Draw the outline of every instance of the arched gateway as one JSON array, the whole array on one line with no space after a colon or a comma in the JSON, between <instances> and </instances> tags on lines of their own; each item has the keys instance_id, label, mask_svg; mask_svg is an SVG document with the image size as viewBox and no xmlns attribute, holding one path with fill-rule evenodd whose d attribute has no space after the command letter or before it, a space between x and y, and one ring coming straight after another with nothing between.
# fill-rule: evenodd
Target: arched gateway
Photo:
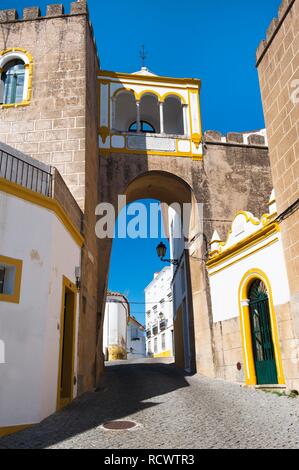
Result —
<instances>
[{"instance_id":1,"label":"arched gateway","mask_svg":"<svg viewBox=\"0 0 299 470\"><path fill-rule=\"evenodd\" d=\"M245 145L223 144L216 138L203 142L200 107L200 81L193 79L179 79L156 76L144 68L133 75L101 71L98 76L99 86L99 106L100 202L112 203L117 211L118 195L125 195L128 203L144 198L153 198L165 203L191 204L192 209L189 220L183 256L187 270L188 293L189 339L191 347L191 369L209 376L215 376L215 358L212 315L210 306L209 287L206 274L205 257L208 249L206 240L210 239L215 228L223 233L232 219L235 212L241 207L256 206L262 191L254 181L253 175L259 170L263 172L266 162L259 158L260 149L253 150L255 168L249 168L246 159L249 147ZM100 264L100 297L104 306L112 239L99 240ZM197 210L198 204L202 204L201 221ZM254 189L252 193L247 188L248 180ZM269 182L267 173L266 187Z\"/></svg>"}]
</instances>

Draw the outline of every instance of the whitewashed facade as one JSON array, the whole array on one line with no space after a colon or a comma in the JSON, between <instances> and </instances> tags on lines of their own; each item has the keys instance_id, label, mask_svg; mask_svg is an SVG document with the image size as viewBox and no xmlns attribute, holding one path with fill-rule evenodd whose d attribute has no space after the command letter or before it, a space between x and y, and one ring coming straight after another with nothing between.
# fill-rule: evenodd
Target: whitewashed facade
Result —
<instances>
[{"instance_id":1,"label":"whitewashed facade","mask_svg":"<svg viewBox=\"0 0 299 470\"><path fill-rule=\"evenodd\" d=\"M176 327L175 336L176 356L177 365L183 368L187 371L191 371L191 354L190 327L191 316L190 307L190 298L188 290L189 283L187 277L188 268L187 267L187 258L185 248L185 241L182 233L181 216L173 207L169 207L168 212L168 232L170 244L170 258L178 261L178 265L173 268L172 290L173 292L173 309L174 323Z\"/></svg>"}]
</instances>

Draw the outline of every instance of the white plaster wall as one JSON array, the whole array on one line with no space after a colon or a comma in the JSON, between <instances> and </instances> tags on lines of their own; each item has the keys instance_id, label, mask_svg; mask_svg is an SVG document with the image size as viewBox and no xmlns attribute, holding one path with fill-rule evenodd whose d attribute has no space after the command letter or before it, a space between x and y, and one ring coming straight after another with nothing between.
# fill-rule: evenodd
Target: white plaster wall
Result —
<instances>
[{"instance_id":1,"label":"white plaster wall","mask_svg":"<svg viewBox=\"0 0 299 470\"><path fill-rule=\"evenodd\" d=\"M128 359L135 359L145 357L146 352L145 337L144 331L137 327L135 323L130 321L128 324L127 333L127 343ZM136 341L132 341L132 335L134 332L134 338L137 331L137 337L140 339ZM133 352L131 354L130 352L130 348L133 348Z\"/></svg>"},{"instance_id":2,"label":"white plaster wall","mask_svg":"<svg viewBox=\"0 0 299 470\"><path fill-rule=\"evenodd\" d=\"M0 364L0 427L39 422L48 415L56 410L56 398L58 371L59 337L56 320L60 318L62 294L62 273L74 281L74 266L80 264L80 250L53 213L47 210L18 198L0 192L0 253L6 256L23 260L23 265L20 304L0 302L0 338L5 342L6 364Z\"/></svg>"},{"instance_id":3,"label":"white plaster wall","mask_svg":"<svg viewBox=\"0 0 299 470\"><path fill-rule=\"evenodd\" d=\"M158 323L158 350L154 354L159 354L167 350L173 350L171 330L173 329L173 308L172 297L168 296L172 294L171 283L173 270L172 266L166 266L161 272L156 274L154 280L145 288L145 294L146 312L150 312L150 314L146 314L146 329L152 329L154 324ZM160 314L161 312L167 320L167 330L163 331L166 333L166 348L162 350L161 333L159 326ZM146 340L147 354L149 351L149 342L151 339L152 345L152 352L154 352L154 336ZM159 303L162 299L166 300L163 304ZM157 309L153 308L157 305Z\"/></svg>"},{"instance_id":4,"label":"white plaster wall","mask_svg":"<svg viewBox=\"0 0 299 470\"><path fill-rule=\"evenodd\" d=\"M290 299L290 295L285 262L280 234L279 240L275 243L243 259L222 271L210 276L210 282L212 303L213 317L214 322L228 320L239 316L239 304L238 293L241 281L246 272L254 268L262 270L267 276L271 284L273 296L274 305L286 304ZM221 268L221 265L216 268Z\"/></svg>"}]
</instances>

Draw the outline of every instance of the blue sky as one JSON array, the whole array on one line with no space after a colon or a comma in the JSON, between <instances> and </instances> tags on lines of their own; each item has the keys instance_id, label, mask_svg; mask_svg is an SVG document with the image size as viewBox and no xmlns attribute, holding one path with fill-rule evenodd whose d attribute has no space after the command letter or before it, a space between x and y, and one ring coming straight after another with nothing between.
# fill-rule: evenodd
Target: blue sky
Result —
<instances>
[{"instance_id":1,"label":"blue sky","mask_svg":"<svg viewBox=\"0 0 299 470\"><path fill-rule=\"evenodd\" d=\"M175 0L164 0L148 2L137 0L114 0L109 2L90 0L89 7L103 69L127 72L133 72L140 69L139 48L144 43L148 52L147 65L155 74L178 77L196 77L202 80L201 98L203 126L205 130L213 129L224 132L260 129L264 124L257 73L255 66L255 51L272 19L277 13L281 0L190 0L186 2ZM143 301L143 288L151 279L154 271L161 269L162 265L156 257L155 248L158 240L118 240L114 244L110 276L110 288L128 293L131 300ZM44 14L46 5L52 1L36 0L1 0L1 9L18 7L19 15L24 7L39 4ZM70 2L63 2L68 13ZM133 307L133 313L144 309ZM143 320L143 316L137 314L138 319Z\"/></svg>"}]
</instances>

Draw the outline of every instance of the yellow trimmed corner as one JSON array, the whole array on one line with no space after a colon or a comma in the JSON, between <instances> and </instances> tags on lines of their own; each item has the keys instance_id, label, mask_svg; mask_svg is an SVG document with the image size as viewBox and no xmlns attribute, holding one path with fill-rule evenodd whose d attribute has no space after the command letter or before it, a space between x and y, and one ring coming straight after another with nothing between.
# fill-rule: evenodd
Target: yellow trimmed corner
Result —
<instances>
[{"instance_id":1,"label":"yellow trimmed corner","mask_svg":"<svg viewBox=\"0 0 299 470\"><path fill-rule=\"evenodd\" d=\"M154 354L154 358L168 358L172 357L171 351L169 350L158 354Z\"/></svg>"},{"instance_id":2,"label":"yellow trimmed corner","mask_svg":"<svg viewBox=\"0 0 299 470\"><path fill-rule=\"evenodd\" d=\"M0 301L5 302L14 303L18 304L20 302L21 282L22 275L23 261L21 260L16 259L0 255L0 264L16 268L15 269L15 274L14 289L12 294L0 294Z\"/></svg>"},{"instance_id":3,"label":"yellow trimmed corner","mask_svg":"<svg viewBox=\"0 0 299 470\"><path fill-rule=\"evenodd\" d=\"M25 424L23 425L19 425L7 427L0 427L0 438L3 437L20 432L30 428L34 426L34 424Z\"/></svg>"},{"instance_id":4,"label":"yellow trimmed corner","mask_svg":"<svg viewBox=\"0 0 299 470\"><path fill-rule=\"evenodd\" d=\"M252 282L256 279L260 279L265 285L267 289L271 324L272 337L274 348L276 366L279 385L285 385L285 379L283 369L281 351L279 341L278 327L277 322L275 309L273 301L273 295L270 281L265 273L261 269L255 268L248 271L243 277L240 284L238 296L239 300L239 307L242 343L243 354L245 367L246 381L246 385L252 386L256 386L257 382L252 343L252 336L250 320L250 316L248 296L249 288Z\"/></svg>"}]
</instances>

